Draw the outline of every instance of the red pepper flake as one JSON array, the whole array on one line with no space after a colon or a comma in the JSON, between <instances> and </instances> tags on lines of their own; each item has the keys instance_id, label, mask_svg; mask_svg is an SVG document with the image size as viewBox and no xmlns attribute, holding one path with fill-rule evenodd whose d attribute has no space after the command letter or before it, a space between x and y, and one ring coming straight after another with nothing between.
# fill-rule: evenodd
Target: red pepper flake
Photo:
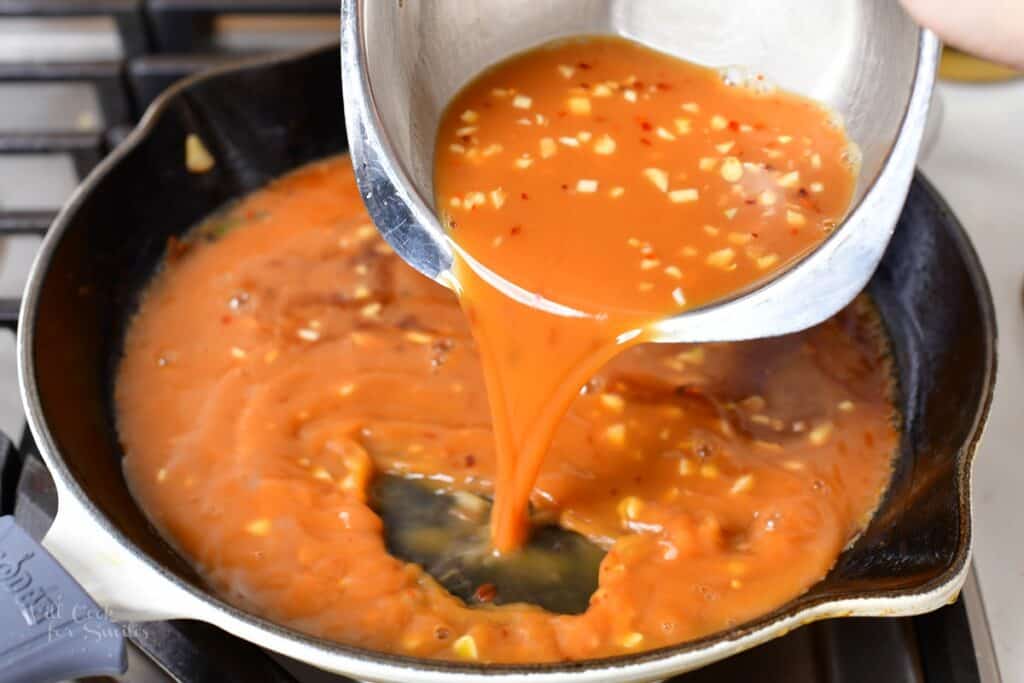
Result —
<instances>
[{"instance_id":1,"label":"red pepper flake","mask_svg":"<svg viewBox=\"0 0 1024 683\"><path fill-rule=\"evenodd\" d=\"M583 82L579 85L584 89L589 89L590 87L588 83L587 82Z\"/></svg>"},{"instance_id":2,"label":"red pepper flake","mask_svg":"<svg viewBox=\"0 0 1024 683\"><path fill-rule=\"evenodd\" d=\"M728 127L730 131L737 132L739 131L740 125L737 121L733 120L729 120Z\"/></svg>"},{"instance_id":3,"label":"red pepper flake","mask_svg":"<svg viewBox=\"0 0 1024 683\"><path fill-rule=\"evenodd\" d=\"M227 325L231 324L232 320L232 316L226 314L221 317L221 320L222 324Z\"/></svg>"},{"instance_id":4,"label":"red pepper flake","mask_svg":"<svg viewBox=\"0 0 1024 683\"><path fill-rule=\"evenodd\" d=\"M583 62L579 62L577 65L578 68L582 70L588 70L592 67L589 63Z\"/></svg>"},{"instance_id":5,"label":"red pepper flake","mask_svg":"<svg viewBox=\"0 0 1024 683\"><path fill-rule=\"evenodd\" d=\"M672 89L671 84L664 82L659 82L655 84L657 89L661 91L667 91Z\"/></svg>"},{"instance_id":6,"label":"red pepper flake","mask_svg":"<svg viewBox=\"0 0 1024 683\"><path fill-rule=\"evenodd\" d=\"M435 628L434 636L439 640L446 640L450 636L450 632L448 628L441 626Z\"/></svg>"},{"instance_id":7,"label":"red pepper flake","mask_svg":"<svg viewBox=\"0 0 1024 683\"><path fill-rule=\"evenodd\" d=\"M526 192L522 192L521 195L520 194L522 200L528 200L529 198L527 193Z\"/></svg>"},{"instance_id":8,"label":"red pepper flake","mask_svg":"<svg viewBox=\"0 0 1024 683\"><path fill-rule=\"evenodd\" d=\"M562 190L567 191L569 188L570 187L566 184L562 184L561 187Z\"/></svg>"},{"instance_id":9,"label":"red pepper flake","mask_svg":"<svg viewBox=\"0 0 1024 683\"><path fill-rule=\"evenodd\" d=\"M815 204L812 200L805 196L801 196L799 200L800 204L809 209L818 213L820 213L820 209Z\"/></svg>"},{"instance_id":10,"label":"red pepper flake","mask_svg":"<svg viewBox=\"0 0 1024 683\"><path fill-rule=\"evenodd\" d=\"M641 128L645 131L650 132L653 128L653 127L651 123L643 119L640 123Z\"/></svg>"},{"instance_id":11,"label":"red pepper flake","mask_svg":"<svg viewBox=\"0 0 1024 683\"><path fill-rule=\"evenodd\" d=\"M471 467L475 466L476 462L475 455L470 453L465 455L464 461L466 467Z\"/></svg>"},{"instance_id":12,"label":"red pepper flake","mask_svg":"<svg viewBox=\"0 0 1024 683\"><path fill-rule=\"evenodd\" d=\"M168 238L166 250L168 262L173 263L177 261L187 254L191 250L192 246L190 242L178 239L172 236Z\"/></svg>"},{"instance_id":13,"label":"red pepper flake","mask_svg":"<svg viewBox=\"0 0 1024 683\"><path fill-rule=\"evenodd\" d=\"M650 146L652 145L651 141L647 138L643 137L642 139L641 137L641 142L645 145Z\"/></svg>"},{"instance_id":14,"label":"red pepper flake","mask_svg":"<svg viewBox=\"0 0 1024 683\"><path fill-rule=\"evenodd\" d=\"M521 233L522 229L521 225L516 225L511 228L509 232L510 236L515 236Z\"/></svg>"},{"instance_id":15,"label":"red pepper flake","mask_svg":"<svg viewBox=\"0 0 1024 683\"><path fill-rule=\"evenodd\" d=\"M490 603L497 597L497 589L495 585L491 583L486 583L480 585L474 592L473 597L474 601L484 603Z\"/></svg>"}]
</instances>

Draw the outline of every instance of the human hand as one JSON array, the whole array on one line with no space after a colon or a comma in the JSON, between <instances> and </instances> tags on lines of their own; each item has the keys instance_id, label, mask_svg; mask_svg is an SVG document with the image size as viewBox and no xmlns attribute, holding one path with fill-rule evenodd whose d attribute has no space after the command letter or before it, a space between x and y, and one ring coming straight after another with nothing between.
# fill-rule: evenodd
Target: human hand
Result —
<instances>
[{"instance_id":1,"label":"human hand","mask_svg":"<svg viewBox=\"0 0 1024 683\"><path fill-rule=\"evenodd\" d=\"M935 32L946 42L955 47L987 59L1020 69L1024 69L1024 0L901 0L904 7L919 23Z\"/></svg>"}]
</instances>

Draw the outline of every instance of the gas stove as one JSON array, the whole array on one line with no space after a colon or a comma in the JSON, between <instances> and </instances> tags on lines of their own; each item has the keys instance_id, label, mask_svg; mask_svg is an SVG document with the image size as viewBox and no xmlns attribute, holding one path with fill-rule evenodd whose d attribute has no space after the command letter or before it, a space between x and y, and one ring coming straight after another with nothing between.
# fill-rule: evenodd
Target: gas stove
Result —
<instances>
[{"instance_id":1,"label":"gas stove","mask_svg":"<svg viewBox=\"0 0 1024 683\"><path fill-rule=\"evenodd\" d=\"M252 54L298 49L337 39L337 0L0 0L0 326L0 432L17 438L17 444L0 437L0 514L12 513L37 538L44 536L57 505L53 484L25 428L17 384L14 342L20 293L36 248L58 209L80 179L121 140L151 101L178 78ZM932 613L912 618L832 620L806 626L768 644L675 680L685 683L744 681L850 683L875 680L887 683L997 683L1000 665L1009 680L1024 680L1024 652L1016 649L1023 638L1014 615L1024 608L1024 601L1015 590L1024 562L1019 549L1013 566L1001 567L992 541L1013 530L1004 525L987 533L985 523L995 525L992 500L999 488L999 451L1014 443L1010 429L1017 429L997 398L993 426L1005 440L980 453L978 543L983 571L971 573L958 602ZM129 668L121 682L336 682L344 680L270 653L208 625L183 621L143 623L130 627ZM956 210L964 147L978 153L979 133L965 134L953 127L962 120L978 122L970 96L946 85L940 93L944 121L924 157L924 166L954 196L948 197ZM1010 325L1019 340L1024 332L1019 303L1020 270L1009 287L992 277L1002 329ZM961 215L983 254L1017 253L1012 244L994 242L1013 238L1005 230L996 235L975 233L968 215ZM1000 95L1024 110L1024 83ZM993 640L981 592L997 606ZM987 156L978 154L973 159L979 181ZM976 206L967 199L971 217L985 214L986 206ZM1011 370L1024 380L1024 367L1011 358ZM1004 353L1002 387L1008 383ZM1010 269L1000 260L1000 276ZM987 90L972 91L980 101Z\"/></svg>"}]
</instances>

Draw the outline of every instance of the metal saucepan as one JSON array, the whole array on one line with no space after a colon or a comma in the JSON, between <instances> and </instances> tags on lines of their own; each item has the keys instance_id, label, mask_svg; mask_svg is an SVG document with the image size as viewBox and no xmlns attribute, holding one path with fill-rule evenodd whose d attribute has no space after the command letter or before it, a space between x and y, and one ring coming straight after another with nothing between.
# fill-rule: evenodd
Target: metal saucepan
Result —
<instances>
[{"instance_id":1,"label":"metal saucepan","mask_svg":"<svg viewBox=\"0 0 1024 683\"><path fill-rule=\"evenodd\" d=\"M777 85L828 104L842 119L862 155L852 207L845 220L822 244L769 279L728 297L661 321L656 328L659 341L727 341L777 335L802 330L834 314L863 289L883 255L908 191L925 125L939 54L938 38L915 25L898 3L891 0L794 0L784 3L765 3L760 0L572 0L435 0L431 2L380 2L376 0L342 0L342 43L347 125L362 195L382 234L404 259L423 273L447 284L454 249L433 210L433 139L446 103L482 68L535 45L561 37L584 34L618 34L678 56L743 74L743 67L759 69ZM505 291L517 294L514 281Z\"/></svg>"},{"instance_id":2,"label":"metal saucepan","mask_svg":"<svg viewBox=\"0 0 1024 683\"><path fill-rule=\"evenodd\" d=\"M434 683L438 681L527 680L538 683L655 680L707 664L780 635L809 621L846 615L906 615L934 609L954 599L967 574L972 541L970 509L971 464L992 395L995 371L995 321L990 293L975 252L947 206L921 177L914 182L893 239L869 286L891 335L898 377L903 436L890 488L867 531L842 554L831 573L806 593L774 611L724 632L664 649L609 659L560 664L509 666L443 663L382 654L312 638L231 606L210 591L192 569L151 526L124 484L111 387L124 333L145 285L161 262L167 243L218 207L301 164L347 148L340 112L338 47L287 58L269 59L195 78L171 89L157 101L134 133L89 176L62 211L43 244L25 293L18 346L22 393L29 424L57 487L58 513L42 544L99 605L123 620L192 619L208 622L244 639L322 668L363 680ZM117 668L121 663L117 651L102 651L98 660L82 661L81 654L99 642L71 629L67 638L28 641L30 621L37 631L68 621L85 594L72 594L68 577L39 574L56 568L40 549L0 522L0 668L5 681L20 661L22 675L59 660L64 675ZM190 173L185 166L186 138L197 135L217 162L207 173ZM34 594L23 577L37 578Z\"/></svg>"}]
</instances>

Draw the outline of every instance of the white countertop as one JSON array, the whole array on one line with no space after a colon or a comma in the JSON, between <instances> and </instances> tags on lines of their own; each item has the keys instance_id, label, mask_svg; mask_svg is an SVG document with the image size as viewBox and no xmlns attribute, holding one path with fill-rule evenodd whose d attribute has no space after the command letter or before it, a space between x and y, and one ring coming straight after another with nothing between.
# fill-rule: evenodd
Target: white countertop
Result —
<instances>
[{"instance_id":1,"label":"white countertop","mask_svg":"<svg viewBox=\"0 0 1024 683\"><path fill-rule=\"evenodd\" d=\"M1008 683L1024 682L1024 526L1018 521L1024 506L1024 415L1016 393L1024 389L1024 178L1024 80L998 85L940 85L941 113L938 138L921 160L921 168L940 190L972 238L986 270L995 301L1000 340L996 394L986 433L974 465L975 562L1002 679Z\"/></svg>"}]
</instances>

